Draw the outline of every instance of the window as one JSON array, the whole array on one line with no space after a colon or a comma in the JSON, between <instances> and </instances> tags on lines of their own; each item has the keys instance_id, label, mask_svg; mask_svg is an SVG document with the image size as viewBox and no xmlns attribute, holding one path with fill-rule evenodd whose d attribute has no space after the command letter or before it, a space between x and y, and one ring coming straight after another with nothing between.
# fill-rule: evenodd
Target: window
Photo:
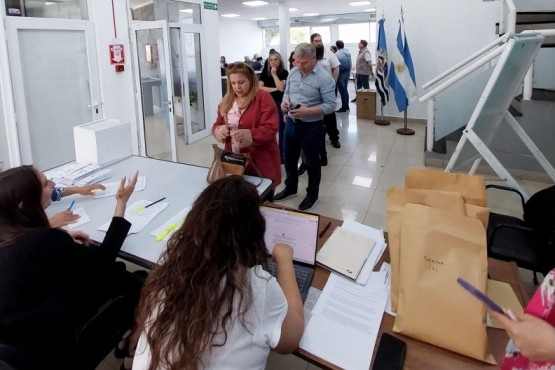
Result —
<instances>
[{"instance_id":1,"label":"window","mask_svg":"<svg viewBox=\"0 0 555 370\"><path fill-rule=\"evenodd\" d=\"M279 28L265 28L263 31L264 38L266 47L273 46L278 46L280 43L280 39Z\"/></svg>"},{"instance_id":2,"label":"window","mask_svg":"<svg viewBox=\"0 0 555 370\"><path fill-rule=\"evenodd\" d=\"M328 26L312 26L310 35L311 34L317 33L321 35L322 41L325 44L331 44L331 34L330 27ZM307 38L306 42L310 42L310 38Z\"/></svg>"},{"instance_id":3,"label":"window","mask_svg":"<svg viewBox=\"0 0 555 370\"><path fill-rule=\"evenodd\" d=\"M294 45L305 42L309 42L310 40L310 27L306 26L303 26L299 27L291 27L290 30L290 43Z\"/></svg>"},{"instance_id":4,"label":"window","mask_svg":"<svg viewBox=\"0 0 555 370\"><path fill-rule=\"evenodd\" d=\"M50 0L46 1L28 0L17 1L13 0L6 0L6 15L11 16L36 17L45 18L77 19L88 20L87 4L86 0Z\"/></svg>"},{"instance_id":5,"label":"window","mask_svg":"<svg viewBox=\"0 0 555 370\"><path fill-rule=\"evenodd\" d=\"M372 22L368 23L338 24L338 39L342 40L346 44L352 43L357 44L361 39L365 39L370 43L375 43L377 35L376 34L376 22Z\"/></svg>"},{"instance_id":6,"label":"window","mask_svg":"<svg viewBox=\"0 0 555 370\"><path fill-rule=\"evenodd\" d=\"M178 22L188 24L201 24L201 11L200 4L189 3L185 2L172 1L168 1L167 7L168 9L168 20L171 22Z\"/></svg>"}]
</instances>

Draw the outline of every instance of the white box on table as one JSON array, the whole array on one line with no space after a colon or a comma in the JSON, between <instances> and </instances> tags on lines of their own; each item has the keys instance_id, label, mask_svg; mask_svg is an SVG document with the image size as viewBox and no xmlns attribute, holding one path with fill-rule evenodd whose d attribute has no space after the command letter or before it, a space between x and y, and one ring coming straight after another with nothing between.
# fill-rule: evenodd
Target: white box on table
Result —
<instances>
[{"instance_id":1,"label":"white box on table","mask_svg":"<svg viewBox=\"0 0 555 370\"><path fill-rule=\"evenodd\" d=\"M78 163L96 164L101 165L132 155L131 131L129 122L121 122L115 119L103 119L73 127L74 134L76 161Z\"/></svg>"}]
</instances>

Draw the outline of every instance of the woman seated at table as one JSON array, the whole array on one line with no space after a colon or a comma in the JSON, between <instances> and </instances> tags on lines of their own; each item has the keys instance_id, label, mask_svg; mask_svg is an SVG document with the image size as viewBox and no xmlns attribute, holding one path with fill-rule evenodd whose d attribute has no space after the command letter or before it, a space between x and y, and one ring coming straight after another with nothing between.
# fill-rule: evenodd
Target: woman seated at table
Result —
<instances>
[{"instance_id":1,"label":"woman seated at table","mask_svg":"<svg viewBox=\"0 0 555 370\"><path fill-rule=\"evenodd\" d=\"M115 259L130 228L130 223L123 218L128 200L134 189L138 177L135 173L126 186L123 178L117 192L115 212L103 243L99 247L91 246L89 237L80 231L69 232L51 227L44 210L51 202L51 196L54 183L46 179L43 173L31 166L20 166L0 173L0 343L8 345L30 355L26 360L39 360L41 364L29 368L52 369L94 369L107 353L115 340L113 336L130 328L133 322L134 309L139 296L140 284L128 273L115 264ZM121 302L121 316L96 327L91 320L99 307L112 298L124 296ZM85 331L79 331L85 323L91 324Z\"/></svg>"},{"instance_id":2,"label":"woman seated at table","mask_svg":"<svg viewBox=\"0 0 555 370\"><path fill-rule=\"evenodd\" d=\"M274 187L281 183L281 170L279 149L276 139L276 135L278 128L278 112L273 99L268 92L260 90L254 70L245 63L238 62L229 64L226 70L227 80L227 92L219 105L217 119L212 128L212 132L217 141L225 142L225 149L237 153L250 153L251 159L255 167L259 170L260 174L251 166L247 166L246 173L271 179Z\"/></svg>"},{"instance_id":3,"label":"woman seated at table","mask_svg":"<svg viewBox=\"0 0 555 370\"><path fill-rule=\"evenodd\" d=\"M282 244L275 245L273 257L277 265L277 281L265 270L267 254L264 238L265 221L259 210L260 198L254 186L238 176L231 176L216 181L204 190L194 204L183 224L169 240L161 265L151 272L142 292L136 322L136 335L140 335L133 365L133 370L148 369L264 369L270 349L282 353L290 353L297 348L304 329L303 309L292 263L293 248Z\"/></svg>"}]
</instances>

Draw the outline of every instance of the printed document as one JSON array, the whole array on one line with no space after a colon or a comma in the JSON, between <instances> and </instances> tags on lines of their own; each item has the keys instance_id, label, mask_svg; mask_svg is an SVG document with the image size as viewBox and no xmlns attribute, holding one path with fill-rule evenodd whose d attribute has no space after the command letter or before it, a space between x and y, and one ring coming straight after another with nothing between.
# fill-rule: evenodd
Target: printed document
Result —
<instances>
[{"instance_id":1,"label":"printed document","mask_svg":"<svg viewBox=\"0 0 555 370\"><path fill-rule=\"evenodd\" d=\"M116 181L118 182L103 183L106 189L104 190L94 190L94 198L100 198L112 196L116 195L118 188L119 190L120 181ZM136 192L144 190L146 186L146 176L139 176L135 187L134 192Z\"/></svg>"},{"instance_id":2,"label":"printed document","mask_svg":"<svg viewBox=\"0 0 555 370\"><path fill-rule=\"evenodd\" d=\"M386 272L373 272L367 284L362 286L347 278L332 272L327 283L314 308L310 319L300 343L301 348L319 357L340 367L351 370L367 370L370 365L387 298L386 287Z\"/></svg>"},{"instance_id":3,"label":"printed document","mask_svg":"<svg viewBox=\"0 0 555 370\"><path fill-rule=\"evenodd\" d=\"M69 230L74 229L74 228L82 225L88 222L90 222L90 218L86 212L84 208L81 207L72 211L72 213L80 216L76 221L75 223L71 223L63 227L64 229Z\"/></svg>"},{"instance_id":4,"label":"printed document","mask_svg":"<svg viewBox=\"0 0 555 370\"><path fill-rule=\"evenodd\" d=\"M188 206L174 215L167 221L159 227L152 231L150 234L155 237L155 241L160 242L167 242L172 234L183 224L184 220L188 213L191 209L191 206Z\"/></svg>"},{"instance_id":5,"label":"printed document","mask_svg":"<svg viewBox=\"0 0 555 370\"><path fill-rule=\"evenodd\" d=\"M130 205L127 206L124 217L127 220L132 224L128 234L138 233L160 213L170 204L168 203L162 202L151 205L153 206L145 207L154 201L143 200L139 200ZM111 221L108 222L99 227L98 230L107 231Z\"/></svg>"}]
</instances>

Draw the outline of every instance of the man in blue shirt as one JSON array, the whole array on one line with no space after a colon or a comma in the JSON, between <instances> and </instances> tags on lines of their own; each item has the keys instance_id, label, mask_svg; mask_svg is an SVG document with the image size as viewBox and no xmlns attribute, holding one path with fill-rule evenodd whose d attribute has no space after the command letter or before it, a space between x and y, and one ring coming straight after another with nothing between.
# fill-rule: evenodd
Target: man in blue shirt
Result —
<instances>
[{"instance_id":1,"label":"man in blue shirt","mask_svg":"<svg viewBox=\"0 0 555 370\"><path fill-rule=\"evenodd\" d=\"M298 186L298 173L297 166L301 149L305 153L308 179L307 195L299 206L299 210L306 210L312 207L318 199L321 176L320 150L321 140L324 134L324 115L335 111L335 83L331 75L317 64L315 47L311 44L301 43L295 48L294 57L297 66L292 69L287 80L281 107L287 115L287 121L284 132L285 169L286 173L285 188L274 197L274 201L280 201L296 195Z\"/></svg>"}]
</instances>

